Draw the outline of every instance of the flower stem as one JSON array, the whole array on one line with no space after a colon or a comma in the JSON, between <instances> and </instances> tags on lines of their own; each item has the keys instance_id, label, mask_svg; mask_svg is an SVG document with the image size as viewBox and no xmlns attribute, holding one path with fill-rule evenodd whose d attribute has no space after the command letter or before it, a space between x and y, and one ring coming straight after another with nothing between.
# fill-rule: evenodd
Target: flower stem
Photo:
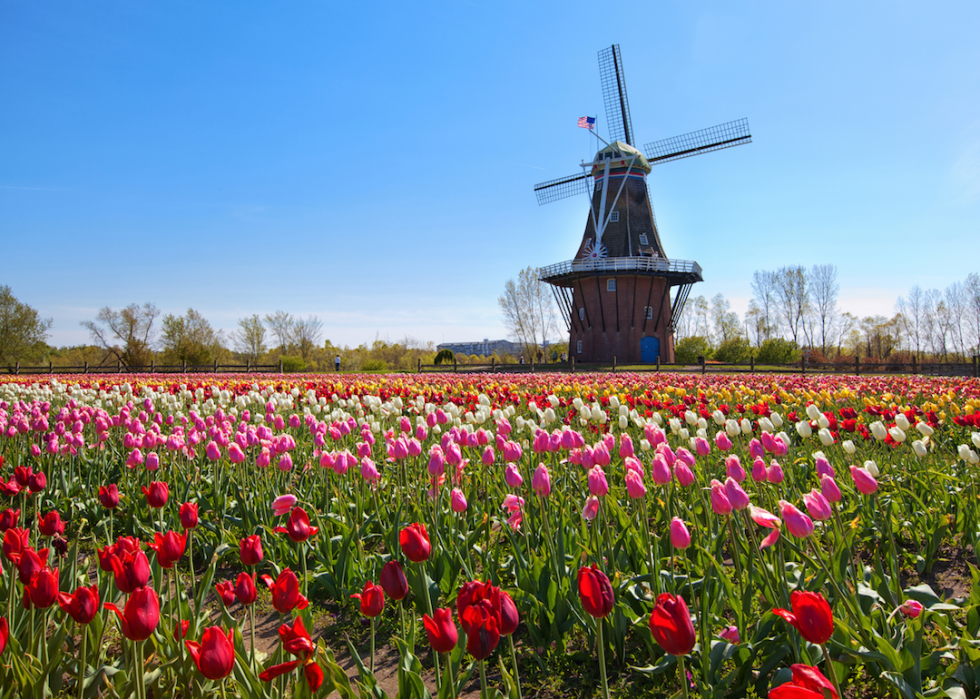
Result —
<instances>
[{"instance_id":1,"label":"flower stem","mask_svg":"<svg viewBox=\"0 0 980 699\"><path fill-rule=\"evenodd\" d=\"M485 660L479 660L479 665L481 685L481 699L489 699L487 687L487 683L485 665Z\"/></svg>"},{"instance_id":2,"label":"flower stem","mask_svg":"<svg viewBox=\"0 0 980 699\"><path fill-rule=\"evenodd\" d=\"M681 690L681 695L682 699L688 699L689 696L688 691L688 684L684 658L684 656L676 656L677 658L678 672L680 676Z\"/></svg>"},{"instance_id":3,"label":"flower stem","mask_svg":"<svg viewBox=\"0 0 980 699\"><path fill-rule=\"evenodd\" d=\"M606 667L604 655L604 651L603 626L604 622L602 618L597 618L597 639L600 676L604 699L609 699L609 693L606 672Z\"/></svg>"},{"instance_id":4,"label":"flower stem","mask_svg":"<svg viewBox=\"0 0 980 699\"><path fill-rule=\"evenodd\" d=\"M826 644L821 644L821 649L822 649L828 674L836 690L839 697L843 696L832 660L829 654Z\"/></svg>"},{"instance_id":5,"label":"flower stem","mask_svg":"<svg viewBox=\"0 0 980 699\"><path fill-rule=\"evenodd\" d=\"M85 672L87 668L86 656L86 652L88 629L87 625L79 625L82 634L78 662L78 699L82 699L83 697Z\"/></svg>"},{"instance_id":6,"label":"flower stem","mask_svg":"<svg viewBox=\"0 0 980 699\"><path fill-rule=\"evenodd\" d=\"M519 668L517 661L516 650L513 638L513 634L509 634L508 638L512 663L513 664L515 681L519 699L522 697L522 692Z\"/></svg>"}]
</instances>

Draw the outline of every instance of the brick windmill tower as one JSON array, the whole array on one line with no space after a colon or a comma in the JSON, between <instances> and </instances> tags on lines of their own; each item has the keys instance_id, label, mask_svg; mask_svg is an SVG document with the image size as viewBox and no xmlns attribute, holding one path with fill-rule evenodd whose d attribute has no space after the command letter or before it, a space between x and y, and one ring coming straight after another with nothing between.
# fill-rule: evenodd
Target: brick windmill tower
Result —
<instances>
[{"instance_id":1,"label":"brick windmill tower","mask_svg":"<svg viewBox=\"0 0 980 699\"><path fill-rule=\"evenodd\" d=\"M582 162L583 173L542 183L534 188L540 205L578 194L591 194L591 204L581 244L574 259L539 269L539 279L550 284L570 334L569 351L578 361L636 363L674 362L674 329L694 283L703 281L700 266L694 261L668 259L661 243L645 179L652 165L751 142L748 122L744 119L645 145L643 154L635 147L619 45L599 51L599 66L610 139L590 163Z\"/></svg>"}]
</instances>

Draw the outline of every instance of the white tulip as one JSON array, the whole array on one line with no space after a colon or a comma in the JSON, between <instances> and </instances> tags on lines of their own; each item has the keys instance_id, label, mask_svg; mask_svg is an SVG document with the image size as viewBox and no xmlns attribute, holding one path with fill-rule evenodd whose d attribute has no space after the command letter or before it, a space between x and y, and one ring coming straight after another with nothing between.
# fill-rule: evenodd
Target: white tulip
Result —
<instances>
[{"instance_id":1,"label":"white tulip","mask_svg":"<svg viewBox=\"0 0 980 699\"><path fill-rule=\"evenodd\" d=\"M916 424L916 429L924 436L928 437L934 434L934 429L928 424L924 422L920 422Z\"/></svg>"},{"instance_id":2,"label":"white tulip","mask_svg":"<svg viewBox=\"0 0 980 699\"><path fill-rule=\"evenodd\" d=\"M894 441L900 443L904 442L906 439L906 433L900 428L896 426L890 429L889 433Z\"/></svg>"},{"instance_id":3,"label":"white tulip","mask_svg":"<svg viewBox=\"0 0 980 699\"><path fill-rule=\"evenodd\" d=\"M906 416L902 413L898 413L895 418L896 424L898 427L904 431L908 431L911 426Z\"/></svg>"},{"instance_id":4,"label":"white tulip","mask_svg":"<svg viewBox=\"0 0 980 699\"><path fill-rule=\"evenodd\" d=\"M669 425L670 429L673 434L677 435L681 429L681 424L679 419L675 418L669 418Z\"/></svg>"},{"instance_id":5,"label":"white tulip","mask_svg":"<svg viewBox=\"0 0 980 699\"><path fill-rule=\"evenodd\" d=\"M662 427L663 425L663 419L659 412L654 412L652 418L655 424Z\"/></svg>"},{"instance_id":6,"label":"white tulip","mask_svg":"<svg viewBox=\"0 0 980 699\"><path fill-rule=\"evenodd\" d=\"M678 437L682 440L686 440L690 439L689 432L686 428L681 428L678 433Z\"/></svg>"},{"instance_id":7,"label":"white tulip","mask_svg":"<svg viewBox=\"0 0 980 699\"><path fill-rule=\"evenodd\" d=\"M609 399L609 404L611 408L616 409L620 406L620 402L617 395L612 395Z\"/></svg>"},{"instance_id":8,"label":"white tulip","mask_svg":"<svg viewBox=\"0 0 980 699\"><path fill-rule=\"evenodd\" d=\"M578 411L580 416L582 420L587 421L592 418L591 410L587 405L582 405Z\"/></svg>"},{"instance_id":9,"label":"white tulip","mask_svg":"<svg viewBox=\"0 0 980 699\"><path fill-rule=\"evenodd\" d=\"M544 412L544 418L545 422L550 424L556 420L556 415L554 409L549 406Z\"/></svg>"},{"instance_id":10,"label":"white tulip","mask_svg":"<svg viewBox=\"0 0 980 699\"><path fill-rule=\"evenodd\" d=\"M716 425L720 426L724 424L726 419L724 414L719 410L715 410L712 414L712 418L716 424Z\"/></svg>"},{"instance_id":11,"label":"white tulip","mask_svg":"<svg viewBox=\"0 0 980 699\"><path fill-rule=\"evenodd\" d=\"M819 438L821 442L825 446L830 446L834 443L834 439L832 434L829 429L825 428L821 428L818 433Z\"/></svg>"},{"instance_id":12,"label":"white tulip","mask_svg":"<svg viewBox=\"0 0 980 699\"><path fill-rule=\"evenodd\" d=\"M726 434L730 437L737 437L740 433L740 428L737 421L733 419L728 419L725 423Z\"/></svg>"},{"instance_id":13,"label":"white tulip","mask_svg":"<svg viewBox=\"0 0 980 699\"><path fill-rule=\"evenodd\" d=\"M652 447L650 443L647 439L641 439L640 443L640 447L641 451L646 452L650 451Z\"/></svg>"},{"instance_id":14,"label":"white tulip","mask_svg":"<svg viewBox=\"0 0 980 699\"><path fill-rule=\"evenodd\" d=\"M925 445L922 440L916 440L912 443L913 451L917 457L922 458L927 455L927 449Z\"/></svg>"},{"instance_id":15,"label":"white tulip","mask_svg":"<svg viewBox=\"0 0 980 699\"><path fill-rule=\"evenodd\" d=\"M885 439L887 435L887 431L884 425L881 421L874 421L870 426L870 430L873 434L874 438L880 441Z\"/></svg>"},{"instance_id":16,"label":"white tulip","mask_svg":"<svg viewBox=\"0 0 980 699\"><path fill-rule=\"evenodd\" d=\"M971 451L969 447L965 444L960 444L957 449L959 458L966 462L970 461L969 455Z\"/></svg>"},{"instance_id":17,"label":"white tulip","mask_svg":"<svg viewBox=\"0 0 980 699\"><path fill-rule=\"evenodd\" d=\"M706 429L707 427L707 421L703 418L699 418L697 422L697 425L698 429Z\"/></svg>"},{"instance_id":18,"label":"white tulip","mask_svg":"<svg viewBox=\"0 0 980 699\"><path fill-rule=\"evenodd\" d=\"M551 393L547 398L549 402L553 408L558 408L560 404L558 397ZM489 406L489 401L488 404Z\"/></svg>"},{"instance_id":19,"label":"white tulip","mask_svg":"<svg viewBox=\"0 0 980 699\"><path fill-rule=\"evenodd\" d=\"M696 432L696 436L705 439L709 438L708 437L706 430L707 429L699 428Z\"/></svg>"},{"instance_id":20,"label":"white tulip","mask_svg":"<svg viewBox=\"0 0 980 699\"><path fill-rule=\"evenodd\" d=\"M765 417L761 417L758 422L760 428L763 432L767 432L771 433L775 431L775 428L773 424L769 419Z\"/></svg>"},{"instance_id":21,"label":"white tulip","mask_svg":"<svg viewBox=\"0 0 980 699\"><path fill-rule=\"evenodd\" d=\"M876 478L881 474L874 460L868 460L864 462L863 467L874 477Z\"/></svg>"},{"instance_id":22,"label":"white tulip","mask_svg":"<svg viewBox=\"0 0 980 699\"><path fill-rule=\"evenodd\" d=\"M747 418L743 418L740 422L740 426L741 432L745 435L751 434L753 430L751 422Z\"/></svg>"},{"instance_id":23,"label":"white tulip","mask_svg":"<svg viewBox=\"0 0 980 699\"><path fill-rule=\"evenodd\" d=\"M856 448L854 444L851 440L846 440L841 444L846 453L853 455L856 451Z\"/></svg>"},{"instance_id":24,"label":"white tulip","mask_svg":"<svg viewBox=\"0 0 980 699\"><path fill-rule=\"evenodd\" d=\"M826 416L821 415L817 422L819 427L824 429L829 428L830 423Z\"/></svg>"},{"instance_id":25,"label":"white tulip","mask_svg":"<svg viewBox=\"0 0 980 699\"><path fill-rule=\"evenodd\" d=\"M599 411L599 417L598 421L600 425L605 425L608 419L608 418L607 414L603 411Z\"/></svg>"},{"instance_id":26,"label":"white tulip","mask_svg":"<svg viewBox=\"0 0 980 699\"><path fill-rule=\"evenodd\" d=\"M971 440L975 447L980 448L980 433L974 432L971 436Z\"/></svg>"},{"instance_id":27,"label":"white tulip","mask_svg":"<svg viewBox=\"0 0 980 699\"><path fill-rule=\"evenodd\" d=\"M783 420L780 414L776 413L771 413L770 418L769 418L772 423L776 429L780 428L783 424Z\"/></svg>"},{"instance_id":28,"label":"white tulip","mask_svg":"<svg viewBox=\"0 0 980 699\"><path fill-rule=\"evenodd\" d=\"M686 423L693 426L697 423L698 419L694 412L689 410L685 412L684 418Z\"/></svg>"},{"instance_id":29,"label":"white tulip","mask_svg":"<svg viewBox=\"0 0 980 699\"><path fill-rule=\"evenodd\" d=\"M797 432L799 436L805 439L812 436L812 430L808 421L801 421L796 423L795 427Z\"/></svg>"},{"instance_id":30,"label":"white tulip","mask_svg":"<svg viewBox=\"0 0 980 699\"><path fill-rule=\"evenodd\" d=\"M689 449L692 453L696 453L696 442L695 438L690 438L689 441Z\"/></svg>"},{"instance_id":31,"label":"white tulip","mask_svg":"<svg viewBox=\"0 0 980 699\"><path fill-rule=\"evenodd\" d=\"M818 407L814 404L809 404L806 409L806 413L810 420L818 420L822 413L820 411Z\"/></svg>"},{"instance_id":32,"label":"white tulip","mask_svg":"<svg viewBox=\"0 0 980 699\"><path fill-rule=\"evenodd\" d=\"M628 416L629 414L629 408L626 404L621 404L618 409L619 415L622 416Z\"/></svg>"}]
</instances>

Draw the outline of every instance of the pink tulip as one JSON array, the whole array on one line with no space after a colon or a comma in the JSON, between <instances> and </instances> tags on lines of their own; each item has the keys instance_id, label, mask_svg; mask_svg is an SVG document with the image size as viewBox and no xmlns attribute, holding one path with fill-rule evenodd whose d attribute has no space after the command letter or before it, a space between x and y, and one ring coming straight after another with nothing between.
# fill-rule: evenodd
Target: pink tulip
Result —
<instances>
[{"instance_id":1,"label":"pink tulip","mask_svg":"<svg viewBox=\"0 0 980 699\"><path fill-rule=\"evenodd\" d=\"M737 627L733 625L727 627L718 633L718 636L732 644L738 645L741 641L739 632Z\"/></svg>"},{"instance_id":2,"label":"pink tulip","mask_svg":"<svg viewBox=\"0 0 980 699\"><path fill-rule=\"evenodd\" d=\"M236 443L229 444L228 452L230 461L235 464L243 463L245 460L245 455L240 445Z\"/></svg>"},{"instance_id":3,"label":"pink tulip","mask_svg":"<svg viewBox=\"0 0 980 699\"><path fill-rule=\"evenodd\" d=\"M280 471L288 471L292 469L293 463L291 457L289 453L285 453L278 459L277 466Z\"/></svg>"},{"instance_id":4,"label":"pink tulip","mask_svg":"<svg viewBox=\"0 0 980 699\"><path fill-rule=\"evenodd\" d=\"M137 447L131 451L126 461L126 466L131 469L143 463L143 456L141 451Z\"/></svg>"},{"instance_id":5,"label":"pink tulip","mask_svg":"<svg viewBox=\"0 0 980 699\"><path fill-rule=\"evenodd\" d=\"M725 458L726 472L726 476L733 479L737 482L740 483L744 481L746 477L746 473L737 455L731 455Z\"/></svg>"},{"instance_id":6,"label":"pink tulip","mask_svg":"<svg viewBox=\"0 0 980 699\"><path fill-rule=\"evenodd\" d=\"M760 544L759 548L762 550L771 546L776 543L779 538L780 534L780 529L777 527L772 530L769 535L764 538Z\"/></svg>"},{"instance_id":7,"label":"pink tulip","mask_svg":"<svg viewBox=\"0 0 980 699\"><path fill-rule=\"evenodd\" d=\"M672 477L670 469L664 457L660 454L656 454L651 463L651 476L655 484L660 485L665 485L670 483ZM678 464L678 472L682 465L686 468L686 465Z\"/></svg>"},{"instance_id":8,"label":"pink tulip","mask_svg":"<svg viewBox=\"0 0 980 699\"><path fill-rule=\"evenodd\" d=\"M718 481L713 479L711 482L711 506L716 515L729 515L732 511L732 505L727 496L724 485Z\"/></svg>"},{"instance_id":9,"label":"pink tulip","mask_svg":"<svg viewBox=\"0 0 980 699\"><path fill-rule=\"evenodd\" d=\"M829 519L832 515L832 509L829 502L819 490L813 489L811 492L803 495L803 500L808 512L812 519L819 521L823 521Z\"/></svg>"},{"instance_id":10,"label":"pink tulip","mask_svg":"<svg viewBox=\"0 0 980 699\"><path fill-rule=\"evenodd\" d=\"M624 433L620 435L620 445L619 454L622 459L633 456L635 452L633 443L631 438L628 434Z\"/></svg>"},{"instance_id":11,"label":"pink tulip","mask_svg":"<svg viewBox=\"0 0 980 699\"><path fill-rule=\"evenodd\" d=\"M508 463L505 469L505 482L509 488L516 489L520 487L523 483L523 478L516 466L512 463Z\"/></svg>"},{"instance_id":12,"label":"pink tulip","mask_svg":"<svg viewBox=\"0 0 980 699\"><path fill-rule=\"evenodd\" d=\"M757 457L753 460L752 473L753 482L763 482L767 480L767 469L765 461L761 457Z\"/></svg>"},{"instance_id":13,"label":"pink tulip","mask_svg":"<svg viewBox=\"0 0 980 699\"><path fill-rule=\"evenodd\" d=\"M454 488L451 493L451 507L454 512L459 513L466 511L468 504L462 491L458 488Z\"/></svg>"},{"instance_id":14,"label":"pink tulip","mask_svg":"<svg viewBox=\"0 0 980 699\"><path fill-rule=\"evenodd\" d=\"M842 498L841 492L834 479L834 478L825 475L821 477L821 492L828 502L833 503L839 502Z\"/></svg>"},{"instance_id":15,"label":"pink tulip","mask_svg":"<svg viewBox=\"0 0 980 699\"><path fill-rule=\"evenodd\" d=\"M685 549L689 547L691 543L691 539L690 534L683 520L675 516L671 521L670 526L670 536L673 547L679 549Z\"/></svg>"},{"instance_id":16,"label":"pink tulip","mask_svg":"<svg viewBox=\"0 0 980 699\"><path fill-rule=\"evenodd\" d=\"M532 477L532 488L537 495L541 497L546 497L550 495L551 491L550 475L546 466L542 463L536 469Z\"/></svg>"},{"instance_id":17,"label":"pink tulip","mask_svg":"<svg viewBox=\"0 0 980 699\"><path fill-rule=\"evenodd\" d=\"M765 456L765 449L757 438L753 438L749 444L749 449L750 455L753 459L757 458L761 458Z\"/></svg>"},{"instance_id":18,"label":"pink tulip","mask_svg":"<svg viewBox=\"0 0 980 699\"><path fill-rule=\"evenodd\" d=\"M868 470L862 467L851 466L850 470L855 486L859 492L866 495L870 495L877 491L878 487L877 481Z\"/></svg>"},{"instance_id":19,"label":"pink tulip","mask_svg":"<svg viewBox=\"0 0 980 699\"><path fill-rule=\"evenodd\" d=\"M380 480L380 474L374 462L371 459L365 458L360 460L360 471L362 478L371 483Z\"/></svg>"},{"instance_id":20,"label":"pink tulip","mask_svg":"<svg viewBox=\"0 0 980 699\"><path fill-rule=\"evenodd\" d=\"M733 445L730 439L726 433L720 430L715 437L715 443L718 449L722 451L727 451L731 449Z\"/></svg>"},{"instance_id":21,"label":"pink tulip","mask_svg":"<svg viewBox=\"0 0 980 699\"><path fill-rule=\"evenodd\" d=\"M689 466L685 463L681 462L677 462L674 470L674 474L679 484L683 487L689 487L695 483L696 479L695 475Z\"/></svg>"},{"instance_id":22,"label":"pink tulip","mask_svg":"<svg viewBox=\"0 0 980 699\"><path fill-rule=\"evenodd\" d=\"M917 618L922 612L924 608L922 604L915 600L908 600L900 606L899 609L904 616L912 618Z\"/></svg>"},{"instance_id":23,"label":"pink tulip","mask_svg":"<svg viewBox=\"0 0 980 699\"><path fill-rule=\"evenodd\" d=\"M828 475L831 479L836 477L835 471L826 458L822 457L817 457L815 461L816 469L818 476Z\"/></svg>"},{"instance_id":24,"label":"pink tulip","mask_svg":"<svg viewBox=\"0 0 980 699\"><path fill-rule=\"evenodd\" d=\"M642 464L639 459L634 456L629 456L624 458L623 462L625 471L635 471L641 478L646 476Z\"/></svg>"},{"instance_id":25,"label":"pink tulip","mask_svg":"<svg viewBox=\"0 0 980 699\"><path fill-rule=\"evenodd\" d=\"M777 447L774 435L768 432L762 432L761 437L761 442L763 447L766 452L775 453L777 449Z\"/></svg>"},{"instance_id":26,"label":"pink tulip","mask_svg":"<svg viewBox=\"0 0 980 699\"><path fill-rule=\"evenodd\" d=\"M146 470L151 471L158 470L159 466L159 455L155 452L151 452L146 456L145 465Z\"/></svg>"},{"instance_id":27,"label":"pink tulip","mask_svg":"<svg viewBox=\"0 0 980 699\"><path fill-rule=\"evenodd\" d=\"M767 510L751 505L749 506L749 515L753 522L761 526L768 528L777 528L781 526L781 520Z\"/></svg>"},{"instance_id":28,"label":"pink tulip","mask_svg":"<svg viewBox=\"0 0 980 699\"><path fill-rule=\"evenodd\" d=\"M673 469L677 458L675 453L673 451L665 442L656 447L655 453L663 456L669 468ZM693 467L694 463L690 463L689 466Z\"/></svg>"},{"instance_id":29,"label":"pink tulip","mask_svg":"<svg viewBox=\"0 0 980 699\"><path fill-rule=\"evenodd\" d=\"M297 500L296 496L291 494L286 494L277 497L273 502L272 506L273 512L275 516L282 516L290 512L296 504Z\"/></svg>"},{"instance_id":30,"label":"pink tulip","mask_svg":"<svg viewBox=\"0 0 980 699\"><path fill-rule=\"evenodd\" d=\"M594 496L590 496L586 501L582 511L582 517L588 521L594 520L598 513L599 507L599 502L598 498Z\"/></svg>"},{"instance_id":31,"label":"pink tulip","mask_svg":"<svg viewBox=\"0 0 980 699\"><path fill-rule=\"evenodd\" d=\"M428 471L431 476L437 476L442 475L445 471L445 459L442 448L439 445L435 444L430 448L429 454Z\"/></svg>"},{"instance_id":32,"label":"pink tulip","mask_svg":"<svg viewBox=\"0 0 980 699\"><path fill-rule=\"evenodd\" d=\"M704 457L709 455L711 450L709 441L702 437L697 437L695 440L695 449L698 456Z\"/></svg>"},{"instance_id":33,"label":"pink tulip","mask_svg":"<svg viewBox=\"0 0 980 699\"><path fill-rule=\"evenodd\" d=\"M495 452L493 446L487 445L483 451L481 457L481 463L486 466L490 466L494 464L495 458Z\"/></svg>"},{"instance_id":34,"label":"pink tulip","mask_svg":"<svg viewBox=\"0 0 980 699\"><path fill-rule=\"evenodd\" d=\"M632 470L626 472L625 480L628 496L633 499L639 499L645 497L646 493L646 489L641 475Z\"/></svg>"},{"instance_id":35,"label":"pink tulip","mask_svg":"<svg viewBox=\"0 0 980 699\"><path fill-rule=\"evenodd\" d=\"M271 462L271 454L270 450L266 447L262 447L262 448L256 460L256 465L260 468L265 468L269 466Z\"/></svg>"},{"instance_id":36,"label":"pink tulip","mask_svg":"<svg viewBox=\"0 0 980 699\"><path fill-rule=\"evenodd\" d=\"M783 482L785 475L781 466L776 460L772 460L769 468L767 474L768 481L773 484L779 484Z\"/></svg>"},{"instance_id":37,"label":"pink tulip","mask_svg":"<svg viewBox=\"0 0 980 699\"><path fill-rule=\"evenodd\" d=\"M221 459L221 453L220 449L216 443L213 440L208 442L205 452L208 459L214 461Z\"/></svg>"},{"instance_id":38,"label":"pink tulip","mask_svg":"<svg viewBox=\"0 0 980 699\"><path fill-rule=\"evenodd\" d=\"M689 466L690 468L694 468L696 464L696 460L693 454L685 448L682 447L677 449L675 454L676 460Z\"/></svg>"},{"instance_id":39,"label":"pink tulip","mask_svg":"<svg viewBox=\"0 0 980 699\"><path fill-rule=\"evenodd\" d=\"M651 423L647 423L644 427L644 433L646 438L652 447L656 448L660 444L666 443L666 435L660 427Z\"/></svg>"},{"instance_id":40,"label":"pink tulip","mask_svg":"<svg viewBox=\"0 0 980 699\"><path fill-rule=\"evenodd\" d=\"M790 534L798 538L805 538L811 535L815 529L812 520L793 505L781 499L779 502L781 516Z\"/></svg>"},{"instance_id":41,"label":"pink tulip","mask_svg":"<svg viewBox=\"0 0 980 699\"><path fill-rule=\"evenodd\" d=\"M502 457L505 462L516 462L520 460L522 456L522 450L519 444L512 441L506 441L501 451Z\"/></svg>"},{"instance_id":42,"label":"pink tulip","mask_svg":"<svg viewBox=\"0 0 980 699\"><path fill-rule=\"evenodd\" d=\"M593 449L593 458L596 465L601 467L604 466L608 466L611 461L611 456L608 447L604 442L595 445Z\"/></svg>"},{"instance_id":43,"label":"pink tulip","mask_svg":"<svg viewBox=\"0 0 980 699\"><path fill-rule=\"evenodd\" d=\"M749 497L734 478L728 477L725 483L725 493L733 509L740 511L746 509L750 503Z\"/></svg>"},{"instance_id":44,"label":"pink tulip","mask_svg":"<svg viewBox=\"0 0 980 699\"><path fill-rule=\"evenodd\" d=\"M593 496L600 497L607 495L609 489L607 480L604 472L598 464L588 472L588 487Z\"/></svg>"}]
</instances>

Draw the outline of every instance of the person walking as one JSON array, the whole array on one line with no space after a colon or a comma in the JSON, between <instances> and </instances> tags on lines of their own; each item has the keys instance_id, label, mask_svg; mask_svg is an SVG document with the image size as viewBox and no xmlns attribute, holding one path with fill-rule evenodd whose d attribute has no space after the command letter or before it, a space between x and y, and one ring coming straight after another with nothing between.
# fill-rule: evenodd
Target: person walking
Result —
<instances>
[{"instance_id":1,"label":"person walking","mask_svg":"<svg viewBox=\"0 0 980 699\"><path fill-rule=\"evenodd\" d=\"M335 372L339 372L340 367L341 359L339 354L337 354L335 358Z\"/></svg>"}]
</instances>

